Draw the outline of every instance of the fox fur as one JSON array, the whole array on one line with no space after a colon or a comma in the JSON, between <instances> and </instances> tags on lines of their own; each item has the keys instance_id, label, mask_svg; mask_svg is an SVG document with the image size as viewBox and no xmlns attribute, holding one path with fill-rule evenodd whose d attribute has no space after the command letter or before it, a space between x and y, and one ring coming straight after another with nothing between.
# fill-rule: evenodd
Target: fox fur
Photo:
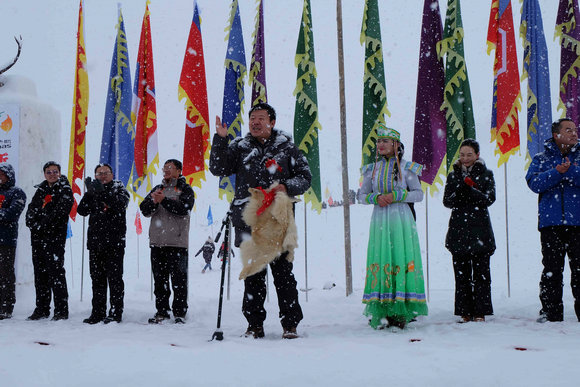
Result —
<instances>
[{"instance_id":1,"label":"fox fur","mask_svg":"<svg viewBox=\"0 0 580 387\"><path fill-rule=\"evenodd\" d=\"M262 205L264 195L260 190L249 187L250 199L243 212L242 216L245 223L251 227L251 238L243 241L240 247L243 268L238 279L243 279L261 271L284 252L288 251L287 260L291 263L294 259L294 250L297 246L297 230L294 218L293 203L300 201L290 197L284 192L277 192L274 201L259 217L256 212Z\"/></svg>"}]
</instances>

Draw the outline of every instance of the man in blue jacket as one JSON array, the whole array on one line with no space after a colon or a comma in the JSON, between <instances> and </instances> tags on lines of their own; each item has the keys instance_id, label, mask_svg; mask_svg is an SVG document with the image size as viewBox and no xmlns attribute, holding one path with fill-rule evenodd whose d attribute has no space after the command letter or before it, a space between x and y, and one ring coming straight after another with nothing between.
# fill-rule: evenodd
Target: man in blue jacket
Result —
<instances>
[{"instance_id":1,"label":"man in blue jacket","mask_svg":"<svg viewBox=\"0 0 580 387\"><path fill-rule=\"evenodd\" d=\"M15 302L15 272L14 268L16 247L18 234L18 221L26 203L26 196L22 189L15 186L15 173L12 165L3 162L0 166L0 320L11 318Z\"/></svg>"},{"instance_id":2,"label":"man in blue jacket","mask_svg":"<svg viewBox=\"0 0 580 387\"><path fill-rule=\"evenodd\" d=\"M565 258L567 253L571 270L571 288L575 303L575 312L580 322L580 153L577 128L574 122L569 118L564 118L552 123L552 138L545 140L545 151L535 155L526 175L526 180L531 190L539 195L539 223L538 228L540 232L543 258L542 263L544 267L540 282L540 298L542 306L538 322L555 321L563 321L563 274Z\"/></svg>"}]
</instances>

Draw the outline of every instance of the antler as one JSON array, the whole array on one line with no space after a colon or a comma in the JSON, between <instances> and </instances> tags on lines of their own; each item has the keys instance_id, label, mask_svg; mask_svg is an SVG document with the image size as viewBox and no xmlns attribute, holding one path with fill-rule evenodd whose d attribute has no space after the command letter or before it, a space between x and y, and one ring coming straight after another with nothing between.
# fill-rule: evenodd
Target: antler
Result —
<instances>
[{"instance_id":1,"label":"antler","mask_svg":"<svg viewBox=\"0 0 580 387\"><path fill-rule=\"evenodd\" d=\"M11 68L17 61L19 58L21 52L22 46L22 39L21 35L18 39L16 36L14 38L18 46L18 51L16 56L12 62L12 63L2 69L0 69L0 74L4 73L5 72Z\"/></svg>"}]
</instances>

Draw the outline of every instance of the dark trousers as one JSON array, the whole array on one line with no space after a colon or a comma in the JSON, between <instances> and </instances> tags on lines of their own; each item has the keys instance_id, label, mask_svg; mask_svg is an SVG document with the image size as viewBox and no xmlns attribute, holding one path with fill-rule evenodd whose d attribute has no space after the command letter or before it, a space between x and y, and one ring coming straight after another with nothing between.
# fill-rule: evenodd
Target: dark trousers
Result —
<instances>
[{"instance_id":1,"label":"dark trousers","mask_svg":"<svg viewBox=\"0 0 580 387\"><path fill-rule=\"evenodd\" d=\"M116 318L121 318L123 313L124 301L123 263L124 255L124 247L113 248L109 247L102 250L90 250L89 262L90 264L90 274L92 282L92 290L93 294L92 301L92 315L104 318L106 316L107 300L107 284L110 292L110 305L109 316Z\"/></svg>"},{"instance_id":2,"label":"dark trousers","mask_svg":"<svg viewBox=\"0 0 580 387\"><path fill-rule=\"evenodd\" d=\"M455 315L462 316L478 316L493 315L493 310L491 296L490 255L457 254L453 256L453 263L455 278Z\"/></svg>"},{"instance_id":3,"label":"dark trousers","mask_svg":"<svg viewBox=\"0 0 580 387\"><path fill-rule=\"evenodd\" d=\"M552 226L540 229L542 252L543 257L542 262L544 268L540 280L540 299L542 306L542 311L550 321L562 321L564 309L562 300L563 288L563 273L566 253L568 256L571 273L571 287L573 296L575 301L574 306L576 315L580 322L580 226Z\"/></svg>"},{"instance_id":4,"label":"dark trousers","mask_svg":"<svg viewBox=\"0 0 580 387\"><path fill-rule=\"evenodd\" d=\"M292 272L293 264L287 261L286 257L288 253L286 252L270 264L271 272L273 277L278 299L279 311L279 315L283 329L296 328L303 317L303 315L298 298L297 283ZM245 279L245 288L243 300L242 311L250 326L255 327L262 326L266 318L266 311L264 308L264 304L266 297L266 268L264 270Z\"/></svg>"},{"instance_id":5,"label":"dark trousers","mask_svg":"<svg viewBox=\"0 0 580 387\"><path fill-rule=\"evenodd\" d=\"M171 278L171 287L173 291L173 300L172 307L174 317L185 317L188 307L187 299L188 293L188 249L176 247L161 247L151 246L151 261L154 280L154 292L156 299L156 305L157 313L167 316L171 309L169 305L170 291L169 282Z\"/></svg>"},{"instance_id":6,"label":"dark trousers","mask_svg":"<svg viewBox=\"0 0 580 387\"><path fill-rule=\"evenodd\" d=\"M64 264L64 243L60 243L52 241L42 241L32 243L32 256L34 271L34 280L36 292L36 312L48 316L50 313L50 306L51 298L54 297L54 315L68 317L68 295Z\"/></svg>"},{"instance_id":7,"label":"dark trousers","mask_svg":"<svg viewBox=\"0 0 580 387\"><path fill-rule=\"evenodd\" d=\"M8 315L12 314L15 302L15 272L14 268L16 247L12 246L0 246L0 314Z\"/></svg>"}]
</instances>

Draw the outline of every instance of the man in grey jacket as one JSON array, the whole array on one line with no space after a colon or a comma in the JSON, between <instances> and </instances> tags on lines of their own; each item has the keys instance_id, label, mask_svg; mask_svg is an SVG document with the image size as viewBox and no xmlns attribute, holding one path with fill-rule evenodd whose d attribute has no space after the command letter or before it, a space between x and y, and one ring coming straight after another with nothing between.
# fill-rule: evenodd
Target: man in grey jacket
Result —
<instances>
[{"instance_id":1,"label":"man in grey jacket","mask_svg":"<svg viewBox=\"0 0 580 387\"><path fill-rule=\"evenodd\" d=\"M158 324L170 318L169 312L172 308L176 323L184 324L188 306L187 302L188 286L188 244L190 212L193 207L195 198L193 190L182 175L182 163L174 159L170 159L165 162L163 169L163 179L162 183L154 187L140 205L140 209L145 217L151 217L149 232L151 255L151 262L154 280L154 292L156 299L156 313L153 318L149 319L149 323ZM169 282L170 276L173 293L173 300L172 307L169 306L170 291Z\"/></svg>"}]
</instances>

